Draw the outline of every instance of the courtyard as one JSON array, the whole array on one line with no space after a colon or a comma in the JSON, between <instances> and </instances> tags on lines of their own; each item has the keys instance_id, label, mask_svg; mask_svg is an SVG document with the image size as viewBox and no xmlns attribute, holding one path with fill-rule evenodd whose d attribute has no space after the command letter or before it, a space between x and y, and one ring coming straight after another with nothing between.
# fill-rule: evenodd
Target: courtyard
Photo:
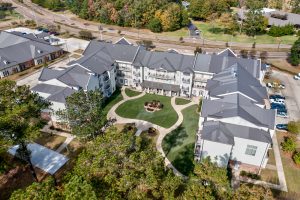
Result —
<instances>
[{"instance_id":1,"label":"courtyard","mask_svg":"<svg viewBox=\"0 0 300 200\"><path fill-rule=\"evenodd\" d=\"M120 117L134 119L142 120L155 124L164 128L169 128L177 122L178 118L178 116L171 104L171 98L166 96L162 96L151 94L146 94L140 98L129 100L120 105L116 110L116 114L120 116ZM144 106L146 102L151 102L153 101L159 101L162 105L163 103L163 108L155 111L156 112L150 112L146 110Z\"/></svg>"}]
</instances>

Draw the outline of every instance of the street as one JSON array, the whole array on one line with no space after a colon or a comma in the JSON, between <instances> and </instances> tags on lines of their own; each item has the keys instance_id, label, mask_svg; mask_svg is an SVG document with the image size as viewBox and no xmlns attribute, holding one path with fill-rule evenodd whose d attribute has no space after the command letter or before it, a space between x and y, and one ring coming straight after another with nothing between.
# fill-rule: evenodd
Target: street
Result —
<instances>
[{"instance_id":1,"label":"street","mask_svg":"<svg viewBox=\"0 0 300 200\"><path fill-rule=\"evenodd\" d=\"M38 25L47 24L61 25L61 29L66 30L73 34L77 34L82 29L91 31L96 38L101 38L107 40L111 40L122 36L117 32L121 30L122 35L135 41L144 40L149 40L153 41L155 46L160 50L175 49L182 53L187 53L192 54L196 46L201 46L203 50L210 53L214 52L218 52L226 47L225 42L219 41L213 41L197 38L192 38L188 36L183 38L184 43L180 44L178 37L166 36L159 34L152 33L151 31L142 29L142 30L131 28L105 25L95 22L87 21L79 18L75 15L71 14L67 11L63 12L52 12L37 5L32 3L30 0L24 0L24 5L14 0L7 0L15 6L17 11L27 18L35 20ZM290 46L282 44L280 49L277 49L278 45L276 44L257 44L256 47L258 54L260 49L264 49L268 51L268 58L285 58L288 56L287 51ZM252 49L252 44L240 43L230 43L229 47L233 49L237 49L236 53L242 48ZM99 28L100 24L102 28L102 36L100 36Z\"/></svg>"},{"instance_id":2,"label":"street","mask_svg":"<svg viewBox=\"0 0 300 200\"><path fill-rule=\"evenodd\" d=\"M286 87L286 88L282 90L281 89L282 95L286 97L286 102L285 100L287 111L288 109L288 118L284 118L278 117L276 119L276 123L287 123L290 121L300 120L300 80L294 80L292 75L287 74L279 71L273 70L272 77L281 81Z\"/></svg>"}]
</instances>

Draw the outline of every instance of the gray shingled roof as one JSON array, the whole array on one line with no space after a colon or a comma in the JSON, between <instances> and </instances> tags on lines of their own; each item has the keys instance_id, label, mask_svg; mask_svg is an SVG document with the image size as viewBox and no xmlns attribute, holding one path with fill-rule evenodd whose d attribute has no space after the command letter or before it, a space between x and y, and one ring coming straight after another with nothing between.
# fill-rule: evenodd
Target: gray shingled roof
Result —
<instances>
[{"instance_id":1,"label":"gray shingled roof","mask_svg":"<svg viewBox=\"0 0 300 200\"><path fill-rule=\"evenodd\" d=\"M48 43L39 42L39 40L31 40L25 37L2 31L1 33L0 31L0 70L3 69L35 59L49 54L61 50L60 48L46 44Z\"/></svg>"},{"instance_id":2,"label":"gray shingled roof","mask_svg":"<svg viewBox=\"0 0 300 200\"><path fill-rule=\"evenodd\" d=\"M214 73L218 73L228 68L238 64L240 66L246 69L253 76L257 78L260 78L261 68L261 64L260 60L253 59L249 59L233 57L228 57L220 55L204 54L198 54L196 58L195 63L194 70L196 71Z\"/></svg>"},{"instance_id":3,"label":"gray shingled roof","mask_svg":"<svg viewBox=\"0 0 300 200\"><path fill-rule=\"evenodd\" d=\"M193 72L193 68L194 62L195 57L193 56L180 54L176 54L168 52L158 52L152 51L140 50L137 55L134 61L133 65L138 66L144 66L153 69L164 69L168 71L172 71Z\"/></svg>"},{"instance_id":4,"label":"gray shingled roof","mask_svg":"<svg viewBox=\"0 0 300 200\"><path fill-rule=\"evenodd\" d=\"M268 17L268 24L271 25L280 26L284 26L290 24L300 26L300 15L298 14L286 12L280 11L270 11L272 12L267 12L263 14L267 19ZM246 17L246 15L247 11L243 11L241 8L238 12L238 14L239 18L244 20ZM270 16L273 14L287 15L287 20L283 20L276 18Z\"/></svg>"},{"instance_id":5,"label":"gray shingled roof","mask_svg":"<svg viewBox=\"0 0 300 200\"><path fill-rule=\"evenodd\" d=\"M116 43L115 41L115 44L126 45L133 45L125 38L124 37L120 38Z\"/></svg>"},{"instance_id":6,"label":"gray shingled roof","mask_svg":"<svg viewBox=\"0 0 300 200\"><path fill-rule=\"evenodd\" d=\"M228 48L224 50L217 54L217 55L227 57L237 57L231 49Z\"/></svg>"},{"instance_id":7,"label":"gray shingled roof","mask_svg":"<svg viewBox=\"0 0 300 200\"><path fill-rule=\"evenodd\" d=\"M201 131L201 137L202 139L216 142L225 144L234 145L234 137L252 140L267 143L272 143L272 140L269 133L263 130L249 127L220 122L221 121L208 121L203 123L203 128Z\"/></svg>"},{"instance_id":8,"label":"gray shingled roof","mask_svg":"<svg viewBox=\"0 0 300 200\"><path fill-rule=\"evenodd\" d=\"M163 90L176 92L180 91L180 86L178 85L169 84L156 82L148 81L143 81L141 84L141 86L145 88L156 89L163 89Z\"/></svg>"},{"instance_id":9,"label":"gray shingled roof","mask_svg":"<svg viewBox=\"0 0 300 200\"><path fill-rule=\"evenodd\" d=\"M85 90L91 75L89 70L87 70L78 65L75 65L63 70L57 70L45 68L44 67L42 71L39 78L39 81L47 81L52 79L56 79L69 86L78 87L84 88Z\"/></svg>"},{"instance_id":10,"label":"gray shingled roof","mask_svg":"<svg viewBox=\"0 0 300 200\"><path fill-rule=\"evenodd\" d=\"M47 100L55 102L64 103L66 102L66 98L76 92L76 90L70 89L72 88L57 86L48 84L44 84L42 83L37 85L31 89L32 91L37 92L49 94L49 97L46 98Z\"/></svg>"},{"instance_id":11,"label":"gray shingled roof","mask_svg":"<svg viewBox=\"0 0 300 200\"><path fill-rule=\"evenodd\" d=\"M201 116L205 118L208 117L220 119L224 118L239 117L254 124L272 129L274 129L275 123L275 111L261 108L253 103L252 101L242 95L238 94L231 94L224 97L220 99L212 100L204 99L202 107Z\"/></svg>"},{"instance_id":12,"label":"gray shingled roof","mask_svg":"<svg viewBox=\"0 0 300 200\"><path fill-rule=\"evenodd\" d=\"M264 104L264 99L268 99L266 88L261 85L259 81L255 78L244 68L238 65L229 68L219 73L214 75L212 79L207 81L206 90L209 91L209 95L213 97L218 97L223 95L229 93L239 92L251 98L260 104Z\"/></svg>"}]
</instances>

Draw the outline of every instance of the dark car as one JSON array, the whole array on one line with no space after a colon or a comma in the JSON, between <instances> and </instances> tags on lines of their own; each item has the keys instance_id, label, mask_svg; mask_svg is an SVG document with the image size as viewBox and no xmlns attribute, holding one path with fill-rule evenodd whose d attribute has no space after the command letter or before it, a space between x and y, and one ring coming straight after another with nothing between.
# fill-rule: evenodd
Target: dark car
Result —
<instances>
[{"instance_id":1,"label":"dark car","mask_svg":"<svg viewBox=\"0 0 300 200\"><path fill-rule=\"evenodd\" d=\"M287 132L288 128L288 125L286 124L277 124L276 127L278 130L286 130Z\"/></svg>"},{"instance_id":2,"label":"dark car","mask_svg":"<svg viewBox=\"0 0 300 200\"><path fill-rule=\"evenodd\" d=\"M44 28L40 27L36 29L39 31L43 31L43 29Z\"/></svg>"},{"instance_id":3,"label":"dark car","mask_svg":"<svg viewBox=\"0 0 300 200\"><path fill-rule=\"evenodd\" d=\"M48 33L49 33L49 30L47 29L43 29L43 32Z\"/></svg>"},{"instance_id":4,"label":"dark car","mask_svg":"<svg viewBox=\"0 0 300 200\"><path fill-rule=\"evenodd\" d=\"M270 95L269 98L272 99L285 99L285 97L280 95L275 95L277 94L274 95Z\"/></svg>"}]
</instances>

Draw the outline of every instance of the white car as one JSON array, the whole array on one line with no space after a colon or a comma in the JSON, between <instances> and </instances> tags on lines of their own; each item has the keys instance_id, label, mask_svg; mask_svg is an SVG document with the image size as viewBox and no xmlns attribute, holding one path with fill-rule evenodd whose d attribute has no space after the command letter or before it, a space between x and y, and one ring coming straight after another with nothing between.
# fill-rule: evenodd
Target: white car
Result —
<instances>
[{"instance_id":1,"label":"white car","mask_svg":"<svg viewBox=\"0 0 300 200\"><path fill-rule=\"evenodd\" d=\"M283 99L270 99L270 103L284 104L285 104L285 100Z\"/></svg>"},{"instance_id":2,"label":"white car","mask_svg":"<svg viewBox=\"0 0 300 200\"><path fill-rule=\"evenodd\" d=\"M299 74L297 75L295 75L294 78L296 80L300 80L300 78Z\"/></svg>"}]
</instances>

